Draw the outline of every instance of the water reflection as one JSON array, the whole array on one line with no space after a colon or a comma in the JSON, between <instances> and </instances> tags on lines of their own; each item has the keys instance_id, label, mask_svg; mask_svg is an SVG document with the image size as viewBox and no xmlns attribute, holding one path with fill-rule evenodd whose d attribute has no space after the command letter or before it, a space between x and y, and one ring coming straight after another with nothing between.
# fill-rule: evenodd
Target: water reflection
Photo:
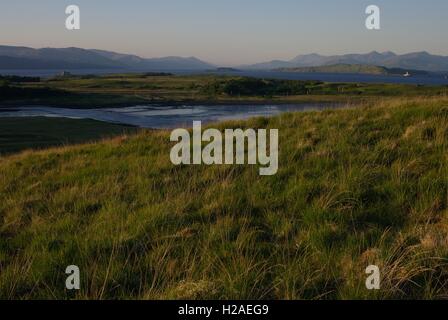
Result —
<instances>
[{"instance_id":1,"label":"water reflection","mask_svg":"<svg viewBox=\"0 0 448 320\"><path fill-rule=\"evenodd\" d=\"M146 128L171 128L183 126L191 126L192 121L199 120L203 122L209 122L226 120L245 119L260 116L271 116L283 112L321 110L338 107L336 104L295 104L273 105L205 105L183 106L169 106L141 105L128 107L112 108L90 109L57 108L41 106L28 106L4 109L0 109L0 117L28 117L32 116L61 117L79 119L85 118L114 123L121 123Z\"/></svg>"}]
</instances>

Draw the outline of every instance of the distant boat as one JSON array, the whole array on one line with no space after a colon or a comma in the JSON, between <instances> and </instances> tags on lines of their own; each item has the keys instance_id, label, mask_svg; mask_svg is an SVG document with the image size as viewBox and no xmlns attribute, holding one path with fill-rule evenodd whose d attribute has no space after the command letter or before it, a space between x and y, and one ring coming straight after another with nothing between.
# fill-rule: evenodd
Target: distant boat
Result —
<instances>
[{"instance_id":1,"label":"distant boat","mask_svg":"<svg viewBox=\"0 0 448 320\"><path fill-rule=\"evenodd\" d=\"M66 71L62 71L59 75L61 77L70 77L72 74L70 72Z\"/></svg>"},{"instance_id":2,"label":"distant boat","mask_svg":"<svg viewBox=\"0 0 448 320\"><path fill-rule=\"evenodd\" d=\"M407 72L402 76L406 77L410 77L412 75L408 72Z\"/></svg>"}]
</instances>

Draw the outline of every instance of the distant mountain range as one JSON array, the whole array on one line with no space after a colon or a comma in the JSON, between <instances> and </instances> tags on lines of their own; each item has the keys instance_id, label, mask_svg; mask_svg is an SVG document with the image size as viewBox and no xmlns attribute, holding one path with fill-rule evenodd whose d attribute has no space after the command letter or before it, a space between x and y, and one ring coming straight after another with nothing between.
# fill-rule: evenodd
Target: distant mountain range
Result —
<instances>
[{"instance_id":1,"label":"distant mountain range","mask_svg":"<svg viewBox=\"0 0 448 320\"><path fill-rule=\"evenodd\" d=\"M94 49L68 48L47 48L37 49L26 47L0 46L0 69L110 69L118 69L155 70L159 71L172 70L204 70L216 67L210 64L193 57L186 58L180 57L173 57L153 58L147 59L132 55Z\"/></svg>"},{"instance_id":2,"label":"distant mountain range","mask_svg":"<svg viewBox=\"0 0 448 320\"><path fill-rule=\"evenodd\" d=\"M192 70L202 71L216 69L216 66L192 57L187 58L174 56L159 58L144 58L134 55L94 49L85 49L72 47L68 48L48 48L36 49L27 47L7 46L0 46L0 69L122 69L131 69L143 71L159 71ZM328 56L315 54L300 55L289 61L276 60L237 67L242 70L267 70L291 68L319 67L337 65L353 65L378 66L391 69L420 70L435 72L448 72L448 57L429 54L428 52L420 52L398 55L390 51L381 53L374 51L366 54L352 54Z\"/></svg>"},{"instance_id":3,"label":"distant mountain range","mask_svg":"<svg viewBox=\"0 0 448 320\"><path fill-rule=\"evenodd\" d=\"M390 51L381 53L374 51L366 54L349 54L343 55L325 56L314 53L305 55L300 55L289 61L276 60L239 67L242 68L256 70L267 70L287 68L316 67L334 65L360 65L379 66L389 68L394 68L429 71L434 72L443 72L448 71L448 57L429 54L428 52L420 52L398 55Z\"/></svg>"}]
</instances>

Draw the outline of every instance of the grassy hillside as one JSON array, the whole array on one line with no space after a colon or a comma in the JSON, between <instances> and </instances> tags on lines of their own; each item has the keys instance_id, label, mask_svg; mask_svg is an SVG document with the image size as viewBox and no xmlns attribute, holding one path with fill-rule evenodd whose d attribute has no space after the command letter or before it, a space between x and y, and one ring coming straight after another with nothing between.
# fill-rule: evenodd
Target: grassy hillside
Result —
<instances>
[{"instance_id":1,"label":"grassy hillside","mask_svg":"<svg viewBox=\"0 0 448 320\"><path fill-rule=\"evenodd\" d=\"M146 132L96 143L32 152L0 158L0 298L190 298L313 299L350 298L448 298L448 255L447 168L448 98L387 101L352 109L286 114L268 119L261 118L218 125L220 129L232 127L279 128L279 170L276 176L260 177L256 166L173 166L169 159L169 131ZM382 272L381 291L365 290L365 268L372 263L378 265ZM81 291L65 291L65 267L73 263L81 268Z\"/></svg>"}]
</instances>

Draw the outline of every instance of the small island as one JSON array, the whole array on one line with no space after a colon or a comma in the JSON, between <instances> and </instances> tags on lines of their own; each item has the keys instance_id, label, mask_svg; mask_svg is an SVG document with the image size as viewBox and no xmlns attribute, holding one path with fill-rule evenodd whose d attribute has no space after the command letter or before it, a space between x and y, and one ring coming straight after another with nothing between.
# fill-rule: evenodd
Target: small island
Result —
<instances>
[{"instance_id":1,"label":"small island","mask_svg":"<svg viewBox=\"0 0 448 320\"><path fill-rule=\"evenodd\" d=\"M218 68L211 70L208 71L210 72L241 72L241 70L229 67L218 67Z\"/></svg>"},{"instance_id":2,"label":"small island","mask_svg":"<svg viewBox=\"0 0 448 320\"><path fill-rule=\"evenodd\" d=\"M399 68L389 68L381 66L368 65L360 64L333 64L331 65L317 66L309 67L305 67L283 68L274 69L274 71L284 72L307 73L333 73L356 74L386 75L403 75L407 74L411 75L428 75L429 72L421 70L410 70Z\"/></svg>"}]
</instances>

